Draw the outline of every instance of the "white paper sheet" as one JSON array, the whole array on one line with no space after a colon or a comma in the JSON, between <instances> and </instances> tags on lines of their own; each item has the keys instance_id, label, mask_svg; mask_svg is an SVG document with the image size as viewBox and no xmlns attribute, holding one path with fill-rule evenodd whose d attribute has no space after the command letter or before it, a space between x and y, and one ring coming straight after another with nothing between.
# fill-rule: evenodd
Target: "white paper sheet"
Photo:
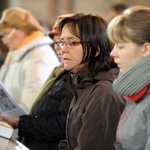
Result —
<instances>
[{"instance_id":1,"label":"white paper sheet","mask_svg":"<svg viewBox=\"0 0 150 150\"><path fill-rule=\"evenodd\" d=\"M2 82L0 80L0 114L6 115L10 117L14 117L19 116L26 114L26 113L17 103L13 98Z\"/></svg>"}]
</instances>

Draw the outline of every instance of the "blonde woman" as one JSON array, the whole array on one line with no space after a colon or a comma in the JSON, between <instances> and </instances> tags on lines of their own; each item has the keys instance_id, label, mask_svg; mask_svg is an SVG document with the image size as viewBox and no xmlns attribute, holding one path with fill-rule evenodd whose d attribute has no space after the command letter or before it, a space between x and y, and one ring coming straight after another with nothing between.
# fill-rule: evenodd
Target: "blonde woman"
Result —
<instances>
[{"instance_id":1,"label":"blonde woman","mask_svg":"<svg viewBox=\"0 0 150 150\"><path fill-rule=\"evenodd\" d=\"M150 86L149 88L150 82L150 8L145 6L135 6L128 9L121 15L113 19L110 23L108 27L108 35L111 41L115 44L113 49L110 54L114 59L120 70L120 74L113 84L113 89L119 94L123 96L126 100L126 106L124 112L123 112L119 122L117 132L116 131L117 139L115 145L116 150L150 150Z\"/></svg>"}]
</instances>

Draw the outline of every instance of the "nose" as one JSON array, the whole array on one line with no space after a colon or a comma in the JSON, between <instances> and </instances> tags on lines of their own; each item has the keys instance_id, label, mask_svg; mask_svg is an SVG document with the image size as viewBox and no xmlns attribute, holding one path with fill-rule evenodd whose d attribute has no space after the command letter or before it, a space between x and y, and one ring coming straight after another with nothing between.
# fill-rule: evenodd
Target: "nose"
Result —
<instances>
[{"instance_id":1,"label":"nose","mask_svg":"<svg viewBox=\"0 0 150 150\"><path fill-rule=\"evenodd\" d=\"M64 53L68 53L68 49L65 43L61 48L61 53L63 54Z\"/></svg>"},{"instance_id":2,"label":"nose","mask_svg":"<svg viewBox=\"0 0 150 150\"><path fill-rule=\"evenodd\" d=\"M4 36L2 39L1 37L1 41L2 41L4 45L7 45L8 41Z\"/></svg>"},{"instance_id":3,"label":"nose","mask_svg":"<svg viewBox=\"0 0 150 150\"><path fill-rule=\"evenodd\" d=\"M55 50L60 50L61 49L55 42L54 47Z\"/></svg>"},{"instance_id":4,"label":"nose","mask_svg":"<svg viewBox=\"0 0 150 150\"><path fill-rule=\"evenodd\" d=\"M110 54L110 56L112 56L113 58L117 57L117 54L116 47L115 45Z\"/></svg>"},{"instance_id":5,"label":"nose","mask_svg":"<svg viewBox=\"0 0 150 150\"><path fill-rule=\"evenodd\" d=\"M114 56L114 51L113 50L110 52L110 56L114 57L112 56Z\"/></svg>"}]
</instances>

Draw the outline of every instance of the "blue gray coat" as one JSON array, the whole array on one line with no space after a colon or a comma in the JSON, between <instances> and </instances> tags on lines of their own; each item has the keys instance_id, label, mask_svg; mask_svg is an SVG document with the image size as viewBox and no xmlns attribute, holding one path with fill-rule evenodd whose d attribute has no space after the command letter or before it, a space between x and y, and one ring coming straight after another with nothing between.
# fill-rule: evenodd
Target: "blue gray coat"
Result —
<instances>
[{"instance_id":1,"label":"blue gray coat","mask_svg":"<svg viewBox=\"0 0 150 150\"><path fill-rule=\"evenodd\" d=\"M149 89L144 97L138 103L127 101L125 110L124 111L121 118L120 117L120 121L117 132L117 140L115 144L115 146L116 150L150 150L150 87ZM132 140L129 140L130 139Z\"/></svg>"}]
</instances>

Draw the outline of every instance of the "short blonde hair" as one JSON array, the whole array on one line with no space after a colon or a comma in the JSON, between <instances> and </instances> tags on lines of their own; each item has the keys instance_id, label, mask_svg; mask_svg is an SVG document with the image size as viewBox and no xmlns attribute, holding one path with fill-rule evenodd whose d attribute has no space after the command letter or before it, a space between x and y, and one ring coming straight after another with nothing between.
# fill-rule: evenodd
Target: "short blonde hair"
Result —
<instances>
[{"instance_id":1,"label":"short blonde hair","mask_svg":"<svg viewBox=\"0 0 150 150\"><path fill-rule=\"evenodd\" d=\"M150 42L150 8L145 6L133 6L135 7L128 8L123 14L116 17L109 23L107 31L108 36L110 40L114 43L122 42L126 42L131 41L140 45L144 44L146 42Z\"/></svg>"}]
</instances>

